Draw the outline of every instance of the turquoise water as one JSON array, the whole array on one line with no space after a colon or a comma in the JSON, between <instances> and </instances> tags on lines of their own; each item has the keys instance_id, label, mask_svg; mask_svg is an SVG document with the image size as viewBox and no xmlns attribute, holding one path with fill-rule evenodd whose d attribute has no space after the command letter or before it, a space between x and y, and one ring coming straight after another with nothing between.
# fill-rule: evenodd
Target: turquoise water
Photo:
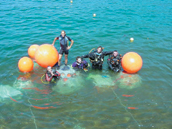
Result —
<instances>
[{"instance_id":1,"label":"turquoise water","mask_svg":"<svg viewBox=\"0 0 172 129\"><path fill-rule=\"evenodd\" d=\"M59 35L61 30L65 30L68 36L74 40L74 44L70 51L68 64L72 64L77 56L88 53L91 49L101 45L107 50L118 50L122 55L130 51L134 51L140 54L143 59L143 68L138 72L139 80L137 86L131 89L122 88L119 82L112 87L108 85L103 88L99 86L104 82L100 83L95 81L101 74L103 78L110 77L114 82L116 78L120 78L120 75L109 72L105 61L102 72L99 72L91 70L81 76L83 78L81 82L76 83L76 87L69 92L65 94L55 91L48 85L41 83L41 77L46 70L40 68L31 73L32 86L40 89L21 89L22 95L15 96L11 98L0 98L0 126L2 129L15 128L29 129L34 128L54 129L59 128L87 129L114 128L129 128L127 129L147 128L168 129L172 128L172 103L171 99L172 81L172 62L171 58L172 44L172 1L168 0L165 1L161 0L144 0L146 1L137 0L107 1L109 0L99 1L98 0L92 1L91 0L83 1L79 0L72 3L68 0L50 1L45 1L41 0L37 1L26 1L22 0L14 1L7 0L0 3L0 74L0 85L3 86L7 85L15 88L14 83L21 74L18 70L17 64L19 59L23 56L27 56L27 50L30 45L37 44L52 43L54 38ZM89 76L89 72L94 74L93 79L85 79ZM43 107L52 107L47 109L41 109L35 108L32 106ZM128 40L132 37L136 40L132 43ZM59 50L59 45L56 41L55 47ZM134 95L129 98L124 95ZM134 107L134 109L130 109L127 107ZM92 17L95 12L96 17Z\"/></svg>"}]
</instances>

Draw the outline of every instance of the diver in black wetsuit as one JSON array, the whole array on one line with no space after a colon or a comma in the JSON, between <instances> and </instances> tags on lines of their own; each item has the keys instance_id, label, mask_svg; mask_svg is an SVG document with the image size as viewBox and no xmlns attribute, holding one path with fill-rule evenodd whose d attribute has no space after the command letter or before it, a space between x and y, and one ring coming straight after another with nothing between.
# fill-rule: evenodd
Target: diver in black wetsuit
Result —
<instances>
[{"instance_id":1,"label":"diver in black wetsuit","mask_svg":"<svg viewBox=\"0 0 172 129\"><path fill-rule=\"evenodd\" d=\"M115 72L120 72L121 68L121 63L122 55L120 54L115 50L113 53L114 54L111 54L107 60L107 61L109 68Z\"/></svg>"},{"instance_id":2,"label":"diver in black wetsuit","mask_svg":"<svg viewBox=\"0 0 172 129\"><path fill-rule=\"evenodd\" d=\"M90 53L86 55L82 56L82 58L89 58L92 64L92 69L97 69L102 70L103 60L104 62L104 56L105 56L109 55L113 53L113 51L105 52L103 52L103 48L100 46L99 46L96 51Z\"/></svg>"},{"instance_id":3,"label":"diver in black wetsuit","mask_svg":"<svg viewBox=\"0 0 172 129\"><path fill-rule=\"evenodd\" d=\"M57 71L51 68L51 66L49 66L48 65L47 70L45 74L45 80L49 82L51 82L54 77L54 81L55 80L59 78L60 78L60 73Z\"/></svg>"}]
</instances>

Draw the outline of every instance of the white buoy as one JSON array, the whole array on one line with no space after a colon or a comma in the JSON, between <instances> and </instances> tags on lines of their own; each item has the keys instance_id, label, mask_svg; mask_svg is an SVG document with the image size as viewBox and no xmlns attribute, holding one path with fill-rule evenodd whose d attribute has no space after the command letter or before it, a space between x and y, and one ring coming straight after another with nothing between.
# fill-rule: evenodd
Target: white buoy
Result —
<instances>
[{"instance_id":1,"label":"white buoy","mask_svg":"<svg viewBox=\"0 0 172 129\"><path fill-rule=\"evenodd\" d=\"M73 3L73 0L69 1L72 3Z\"/></svg>"},{"instance_id":2,"label":"white buoy","mask_svg":"<svg viewBox=\"0 0 172 129\"><path fill-rule=\"evenodd\" d=\"M94 12L93 17L96 17L96 14Z\"/></svg>"},{"instance_id":3,"label":"white buoy","mask_svg":"<svg viewBox=\"0 0 172 129\"><path fill-rule=\"evenodd\" d=\"M133 42L134 40L134 38L130 38L130 42Z\"/></svg>"}]
</instances>

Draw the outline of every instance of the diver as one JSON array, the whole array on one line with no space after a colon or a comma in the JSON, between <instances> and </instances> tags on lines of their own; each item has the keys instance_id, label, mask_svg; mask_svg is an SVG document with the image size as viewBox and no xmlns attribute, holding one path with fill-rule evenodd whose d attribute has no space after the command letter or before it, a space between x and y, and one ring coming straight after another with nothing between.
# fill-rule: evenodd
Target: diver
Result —
<instances>
[{"instance_id":1,"label":"diver","mask_svg":"<svg viewBox=\"0 0 172 129\"><path fill-rule=\"evenodd\" d=\"M48 65L47 70L45 74L45 80L49 82L50 82L54 79L55 80L59 79L61 74L56 70L53 69L53 67L52 69L50 65L49 67Z\"/></svg>"},{"instance_id":2,"label":"diver","mask_svg":"<svg viewBox=\"0 0 172 129\"><path fill-rule=\"evenodd\" d=\"M97 49L96 51L95 49L95 51L81 57L82 58L89 58L91 63L92 63L92 69L97 69L102 70L103 60L104 62L104 56L105 56L109 55L113 53L113 51L105 52L103 52L103 49L100 45Z\"/></svg>"},{"instance_id":3,"label":"diver","mask_svg":"<svg viewBox=\"0 0 172 129\"><path fill-rule=\"evenodd\" d=\"M69 50L72 46L74 42L71 38L67 36L64 30L63 31L62 29L61 34L59 37L55 37L55 38L52 44L54 47L54 45L57 39L58 40L60 41L60 48L59 55L58 68L60 68L61 59L63 55L64 52L65 54L65 66L67 66L68 58ZM71 43L70 46L68 46L68 41L72 42Z\"/></svg>"},{"instance_id":4,"label":"diver","mask_svg":"<svg viewBox=\"0 0 172 129\"><path fill-rule=\"evenodd\" d=\"M114 54L111 54L107 60L108 67L115 72L120 72L121 68L121 63L122 55L118 53L119 52L115 50L113 53Z\"/></svg>"},{"instance_id":5,"label":"diver","mask_svg":"<svg viewBox=\"0 0 172 129\"><path fill-rule=\"evenodd\" d=\"M82 59L79 55L76 59L76 63L75 61L72 65L73 68L78 69L83 69L87 67L88 67L88 63L84 60L82 60Z\"/></svg>"}]
</instances>

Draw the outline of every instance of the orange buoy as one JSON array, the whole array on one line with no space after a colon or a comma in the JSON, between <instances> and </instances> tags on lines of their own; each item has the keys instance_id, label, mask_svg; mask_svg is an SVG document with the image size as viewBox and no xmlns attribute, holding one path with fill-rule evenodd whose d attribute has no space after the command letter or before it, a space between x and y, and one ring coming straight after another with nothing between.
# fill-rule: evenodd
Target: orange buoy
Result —
<instances>
[{"instance_id":1,"label":"orange buoy","mask_svg":"<svg viewBox=\"0 0 172 129\"><path fill-rule=\"evenodd\" d=\"M23 57L19 60L18 64L18 67L21 72L29 72L33 70L33 68L34 64L32 59L28 57Z\"/></svg>"},{"instance_id":2,"label":"orange buoy","mask_svg":"<svg viewBox=\"0 0 172 129\"><path fill-rule=\"evenodd\" d=\"M33 45L31 45L28 49L28 55L32 58L36 57L35 56L35 53L37 49L39 46L40 45L35 44Z\"/></svg>"},{"instance_id":3,"label":"orange buoy","mask_svg":"<svg viewBox=\"0 0 172 129\"><path fill-rule=\"evenodd\" d=\"M51 66L53 66L58 62L59 58L58 52L55 47L49 44L44 44L40 46L39 46L35 54L35 59L37 63L41 66L45 68L49 66L53 67Z\"/></svg>"},{"instance_id":4,"label":"orange buoy","mask_svg":"<svg viewBox=\"0 0 172 129\"><path fill-rule=\"evenodd\" d=\"M134 52L129 52L125 54L122 59L121 64L125 72L126 71L128 73L135 73L139 71L142 67L143 62L141 56L138 54Z\"/></svg>"}]
</instances>

